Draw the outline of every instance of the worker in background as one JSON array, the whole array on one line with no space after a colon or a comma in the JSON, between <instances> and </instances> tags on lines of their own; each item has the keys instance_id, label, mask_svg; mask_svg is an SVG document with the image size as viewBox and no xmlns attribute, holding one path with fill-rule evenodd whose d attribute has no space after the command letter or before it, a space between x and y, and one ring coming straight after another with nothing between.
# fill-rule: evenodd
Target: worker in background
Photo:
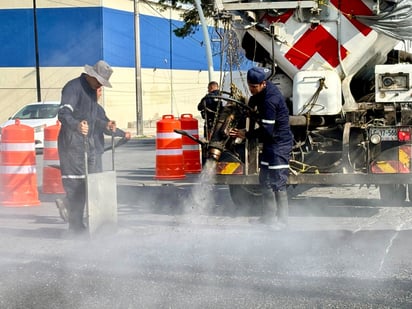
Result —
<instances>
[{"instance_id":1,"label":"worker in background","mask_svg":"<svg viewBox=\"0 0 412 309\"><path fill-rule=\"evenodd\" d=\"M111 67L104 61L100 60L93 66L85 65L85 72L78 77L70 81L63 87L60 107L58 118L61 123L61 127L58 138L58 148L62 180L66 195L65 199L60 199L56 200L56 204L61 212L61 205L66 207L68 211L69 230L75 233L81 233L87 229L83 222L83 217L86 199L85 185L86 171L90 173L96 172L95 157L94 128L106 126L111 129L112 124L97 117L98 106L96 90L102 86L111 87L109 80L113 71ZM84 161L87 153L87 162Z\"/></svg>"},{"instance_id":2,"label":"worker in background","mask_svg":"<svg viewBox=\"0 0 412 309\"><path fill-rule=\"evenodd\" d=\"M216 81L212 81L208 83L208 93L202 98L197 107L198 111L200 111L201 115L204 120L204 136L206 140L209 140L210 136L211 129L213 128L214 121L218 107L220 103L220 99L215 97L220 95L219 85Z\"/></svg>"},{"instance_id":3,"label":"worker in background","mask_svg":"<svg viewBox=\"0 0 412 309\"><path fill-rule=\"evenodd\" d=\"M289 163L293 142L293 138L289 123L289 112L284 99L281 93L277 87L267 79L270 75L270 70L258 67L254 67L249 70L247 74L247 80L249 89L252 95L249 100L248 105L253 109L255 109L258 128L250 128L248 132L244 129L232 129L230 135L235 138L258 138L259 142L263 143L263 148L259 160L259 181L262 188L263 210L262 215L257 222L282 228L286 227L288 222L288 200L286 188L289 171Z\"/></svg>"},{"instance_id":4,"label":"worker in background","mask_svg":"<svg viewBox=\"0 0 412 309\"><path fill-rule=\"evenodd\" d=\"M97 118L103 120L103 122L100 122L96 125L108 123L110 122L110 126L96 127L94 132L94 136L96 157L96 172L102 172L103 170L102 161L102 157L104 152L105 146L105 141L104 134L109 135L115 137L125 137L128 141L131 137L131 132L126 132L116 127L116 122L108 118L103 107L99 103L98 105ZM98 103L100 99L102 95L103 88L101 87L96 90L97 99Z\"/></svg>"}]
</instances>

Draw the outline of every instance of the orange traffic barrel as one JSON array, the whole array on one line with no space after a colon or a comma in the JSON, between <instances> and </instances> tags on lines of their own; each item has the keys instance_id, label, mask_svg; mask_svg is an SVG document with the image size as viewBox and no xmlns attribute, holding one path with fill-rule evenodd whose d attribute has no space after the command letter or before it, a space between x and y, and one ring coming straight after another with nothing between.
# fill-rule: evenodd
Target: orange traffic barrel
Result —
<instances>
[{"instance_id":1,"label":"orange traffic barrel","mask_svg":"<svg viewBox=\"0 0 412 309\"><path fill-rule=\"evenodd\" d=\"M175 129L180 130L181 126L180 121L172 115L163 115L161 120L157 121L156 128L157 126L156 139L156 170L155 179L180 179L185 178L184 167L184 162L182 146L182 139L180 134L174 132Z\"/></svg>"},{"instance_id":2,"label":"orange traffic barrel","mask_svg":"<svg viewBox=\"0 0 412 309\"><path fill-rule=\"evenodd\" d=\"M182 145L184 161L184 169L186 173L200 173L202 168L201 165L201 158L200 145L194 140L186 136L182 136ZM199 139L198 120L194 118L192 114L182 114L180 118L181 125L181 129L197 139Z\"/></svg>"},{"instance_id":3,"label":"orange traffic barrel","mask_svg":"<svg viewBox=\"0 0 412 309\"><path fill-rule=\"evenodd\" d=\"M1 142L0 177L0 205L12 207L37 206L41 204L38 198L36 166L36 157L34 135L34 129L29 126L21 124L19 119L16 119L15 124L7 126L2 129Z\"/></svg>"},{"instance_id":4,"label":"orange traffic barrel","mask_svg":"<svg viewBox=\"0 0 412 309\"><path fill-rule=\"evenodd\" d=\"M44 129L44 138L43 161L43 175L42 192L48 194L60 194L65 193L63 186L61 177L60 164L57 144L58 136L60 129L61 125L59 121L57 121L56 125L49 126Z\"/></svg>"}]
</instances>

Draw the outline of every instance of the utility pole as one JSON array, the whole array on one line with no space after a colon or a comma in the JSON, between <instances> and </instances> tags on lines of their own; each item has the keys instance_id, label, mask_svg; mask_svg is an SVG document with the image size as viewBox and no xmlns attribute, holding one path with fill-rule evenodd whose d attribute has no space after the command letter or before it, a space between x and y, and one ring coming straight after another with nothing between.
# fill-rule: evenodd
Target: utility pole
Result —
<instances>
[{"instance_id":1,"label":"utility pole","mask_svg":"<svg viewBox=\"0 0 412 309\"><path fill-rule=\"evenodd\" d=\"M169 8L169 18L170 16L169 23L169 61L170 81L170 97L171 107L170 105L171 110L170 111L172 115L174 114L173 107L174 103L173 98L174 98L173 91L173 47L172 26L172 8Z\"/></svg>"},{"instance_id":2,"label":"utility pole","mask_svg":"<svg viewBox=\"0 0 412 309\"><path fill-rule=\"evenodd\" d=\"M37 101L41 103L41 91L40 74L39 53L38 39L37 18L37 11L36 0L33 0L33 12L34 34L35 52L35 56L36 76L36 81L37 97Z\"/></svg>"},{"instance_id":3,"label":"utility pole","mask_svg":"<svg viewBox=\"0 0 412 309\"><path fill-rule=\"evenodd\" d=\"M206 53L208 64L209 82L213 80L213 71L214 71L213 67L213 63L211 45L210 39L208 31L208 27L201 5L201 0L195 0L196 8L197 8L201 24L204 38Z\"/></svg>"},{"instance_id":4,"label":"utility pole","mask_svg":"<svg viewBox=\"0 0 412 309\"><path fill-rule=\"evenodd\" d=\"M136 102L136 131L137 135L143 135L143 121L142 92L141 70L140 47L140 35L139 12L139 0L134 0L134 21L135 25L134 29L135 41L135 80Z\"/></svg>"}]
</instances>

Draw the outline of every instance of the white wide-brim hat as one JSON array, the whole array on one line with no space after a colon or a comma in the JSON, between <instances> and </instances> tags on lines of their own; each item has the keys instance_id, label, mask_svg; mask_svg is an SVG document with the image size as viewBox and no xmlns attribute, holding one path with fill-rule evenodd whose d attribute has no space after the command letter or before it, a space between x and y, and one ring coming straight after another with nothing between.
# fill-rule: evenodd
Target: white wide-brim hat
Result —
<instances>
[{"instance_id":1,"label":"white wide-brim hat","mask_svg":"<svg viewBox=\"0 0 412 309\"><path fill-rule=\"evenodd\" d=\"M110 66L109 64L102 60L100 60L93 66L87 65L86 63L85 68L85 72L89 75L96 78L99 82L101 84L106 87L112 87L111 83L109 81L110 77L113 72L113 70Z\"/></svg>"}]
</instances>

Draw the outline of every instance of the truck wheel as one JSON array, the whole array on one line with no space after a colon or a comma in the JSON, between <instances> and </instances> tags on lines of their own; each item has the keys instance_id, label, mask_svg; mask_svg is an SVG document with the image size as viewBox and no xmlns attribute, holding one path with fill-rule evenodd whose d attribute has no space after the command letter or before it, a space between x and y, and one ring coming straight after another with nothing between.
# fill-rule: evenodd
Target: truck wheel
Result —
<instances>
[{"instance_id":1,"label":"truck wheel","mask_svg":"<svg viewBox=\"0 0 412 309\"><path fill-rule=\"evenodd\" d=\"M391 206L398 206L399 203L403 204L406 199L406 186L402 184L386 184L382 185L379 185L380 197L381 201L385 202Z\"/></svg>"},{"instance_id":2,"label":"truck wheel","mask_svg":"<svg viewBox=\"0 0 412 309\"><path fill-rule=\"evenodd\" d=\"M236 207L236 215L260 215L262 210L261 207L262 204L261 199L261 190L259 185L229 185L229 189L231 198Z\"/></svg>"}]
</instances>

